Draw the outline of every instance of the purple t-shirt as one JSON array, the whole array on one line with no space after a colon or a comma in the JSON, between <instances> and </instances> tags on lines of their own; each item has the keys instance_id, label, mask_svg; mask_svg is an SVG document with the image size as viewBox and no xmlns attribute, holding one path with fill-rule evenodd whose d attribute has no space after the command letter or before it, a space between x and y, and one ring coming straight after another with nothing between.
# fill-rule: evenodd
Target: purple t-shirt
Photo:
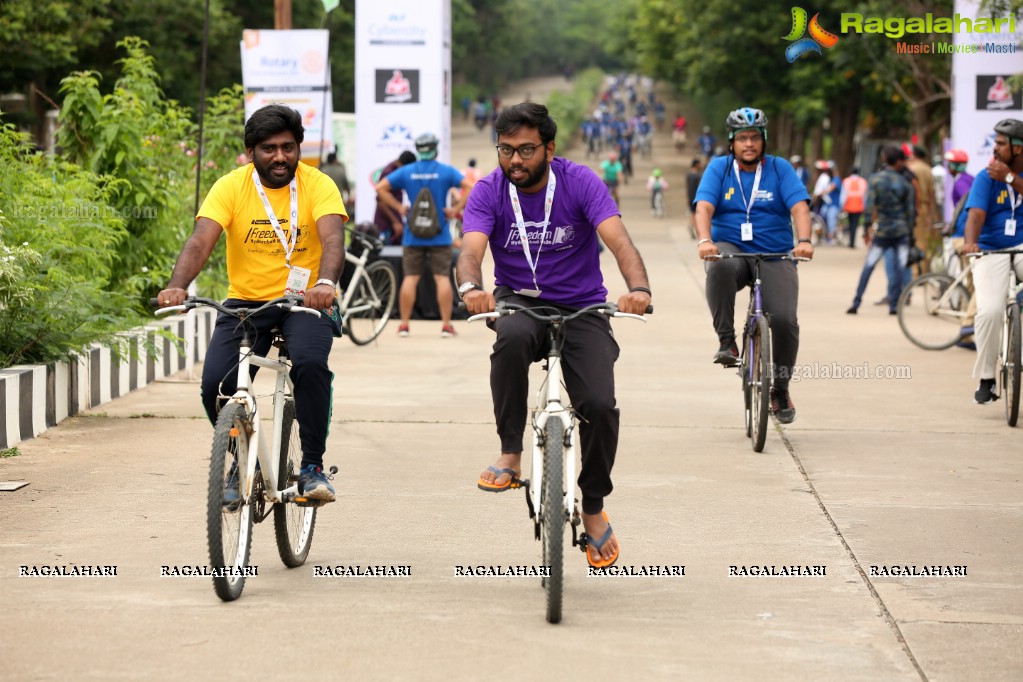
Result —
<instances>
[{"instance_id":1,"label":"purple t-shirt","mask_svg":"<svg viewBox=\"0 0 1023 682\"><path fill-rule=\"evenodd\" d=\"M541 299L560 304L579 307L606 301L607 292L600 269L596 226L608 218L621 215L602 180L591 169L556 156L549 165L557 180L550 220L542 245L546 185L533 194L518 190L524 225L536 270L536 279ZM463 232L481 232L488 235L495 266L495 284L515 289L534 289L533 277L521 243L509 195L509 182L499 167L474 185L464 210Z\"/></svg>"}]
</instances>

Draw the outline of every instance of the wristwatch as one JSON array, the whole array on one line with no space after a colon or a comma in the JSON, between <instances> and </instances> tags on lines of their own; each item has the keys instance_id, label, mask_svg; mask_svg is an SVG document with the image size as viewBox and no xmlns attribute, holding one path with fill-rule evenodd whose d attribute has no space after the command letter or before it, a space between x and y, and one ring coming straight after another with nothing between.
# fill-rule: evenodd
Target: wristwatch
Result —
<instances>
[{"instance_id":1,"label":"wristwatch","mask_svg":"<svg viewBox=\"0 0 1023 682\"><path fill-rule=\"evenodd\" d=\"M325 278L321 278L315 282L314 286L319 286L317 285L325 284L333 288L336 288L336 283L329 279Z\"/></svg>"},{"instance_id":2,"label":"wristwatch","mask_svg":"<svg viewBox=\"0 0 1023 682\"><path fill-rule=\"evenodd\" d=\"M469 281L463 283L459 286L457 291L460 298L464 298L465 294L474 289L483 290L483 288L479 285L474 282Z\"/></svg>"},{"instance_id":3,"label":"wristwatch","mask_svg":"<svg viewBox=\"0 0 1023 682\"><path fill-rule=\"evenodd\" d=\"M1008 172L1005 178L1005 182L1010 185L1015 181L1015 176L1012 172Z\"/></svg>"}]
</instances>

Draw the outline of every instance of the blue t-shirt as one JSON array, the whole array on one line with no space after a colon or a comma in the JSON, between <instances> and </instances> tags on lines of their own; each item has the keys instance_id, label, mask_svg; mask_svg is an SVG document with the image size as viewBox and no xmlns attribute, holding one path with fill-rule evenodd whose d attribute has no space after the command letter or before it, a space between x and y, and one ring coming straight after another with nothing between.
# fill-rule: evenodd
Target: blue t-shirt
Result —
<instances>
[{"instance_id":1,"label":"blue t-shirt","mask_svg":"<svg viewBox=\"0 0 1023 682\"><path fill-rule=\"evenodd\" d=\"M747 241L741 240L741 225L748 219L743 197L750 198L756 173L740 170L742 190L737 186L732 154L711 159L703 175L694 202L706 201L714 206L711 239L731 243L746 252L782 253L793 249L793 230L791 226L791 210L799 201L808 201L807 191L789 161L775 156L765 156L757 196L753 198L749 217L753 227L753 240Z\"/></svg>"},{"instance_id":2,"label":"blue t-shirt","mask_svg":"<svg viewBox=\"0 0 1023 682\"><path fill-rule=\"evenodd\" d=\"M1011 248L1023 243L1023 207L1017 206L1014 211L1011 201L1007 183L993 181L985 168L976 175L967 200L964 211L974 208L986 210L986 218L977 242L982 250L991 250ZM1005 221L1014 217L1018 222L1015 235L1005 235ZM1016 202L1023 200L1023 195L1016 193Z\"/></svg>"},{"instance_id":3,"label":"blue t-shirt","mask_svg":"<svg viewBox=\"0 0 1023 682\"><path fill-rule=\"evenodd\" d=\"M836 172L833 176L831 182L834 183L834 189L829 194L831 201L831 205L841 208L841 197L842 179Z\"/></svg>"},{"instance_id":4,"label":"blue t-shirt","mask_svg":"<svg viewBox=\"0 0 1023 682\"><path fill-rule=\"evenodd\" d=\"M452 244L452 238L444 210L447 195L450 189L460 187L464 177L460 171L452 166L433 160L421 160L396 169L386 176L393 188L405 191L410 201L414 201L422 187L429 187L436 205L441 226L439 234L432 238L426 239L416 237L408 227L403 230L402 246L444 246Z\"/></svg>"},{"instance_id":5,"label":"blue t-shirt","mask_svg":"<svg viewBox=\"0 0 1023 682\"><path fill-rule=\"evenodd\" d=\"M607 293L600 268L599 249L596 227L609 218L620 215L619 210L600 178L591 169L556 156L549 164L557 179L548 228L544 231L546 186L534 193L518 192L527 239L536 269L537 286L541 291L540 299L569 306L583 306L606 301ZM495 284L517 289L533 289L533 276L523 249L509 194L509 182L499 167L474 186L464 211L463 233L480 232L487 234L494 261Z\"/></svg>"}]
</instances>

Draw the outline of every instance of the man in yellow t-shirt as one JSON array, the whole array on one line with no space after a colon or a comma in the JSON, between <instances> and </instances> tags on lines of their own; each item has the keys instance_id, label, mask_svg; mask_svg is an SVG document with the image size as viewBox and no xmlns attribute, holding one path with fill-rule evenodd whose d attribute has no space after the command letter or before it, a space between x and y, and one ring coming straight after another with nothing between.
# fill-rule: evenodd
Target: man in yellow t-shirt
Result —
<instances>
[{"instance_id":1,"label":"man in yellow t-shirt","mask_svg":"<svg viewBox=\"0 0 1023 682\"><path fill-rule=\"evenodd\" d=\"M179 255L170 282L157 298L161 306L180 305L187 297L186 287L199 274L223 231L227 237L228 307L246 307L290 293L304 297L303 306L327 310L333 305L336 283L344 263L344 225L348 217L336 183L320 171L299 162L304 130L300 113L282 105L270 105L256 111L245 124L244 143L250 162L217 180L199 210L194 230ZM327 361L333 339L332 326L325 316L320 318L276 309L250 319L256 331L255 354L266 355L270 348L270 328L280 327L288 346L292 364L291 375L302 444L302 468L299 479L300 493L314 500L333 501L335 494L322 469L331 408L331 373ZM202 399L208 417L213 423L223 402L217 396L234 394L237 380L236 364L241 331L235 317L220 314L207 350L202 377ZM238 500L237 481L225 494L225 504Z\"/></svg>"}]
</instances>

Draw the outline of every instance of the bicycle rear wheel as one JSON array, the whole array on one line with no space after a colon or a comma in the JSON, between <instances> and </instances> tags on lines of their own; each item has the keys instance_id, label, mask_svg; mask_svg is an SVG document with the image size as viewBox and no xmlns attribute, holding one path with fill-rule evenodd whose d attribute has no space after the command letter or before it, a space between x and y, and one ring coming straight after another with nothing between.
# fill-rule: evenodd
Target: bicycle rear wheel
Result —
<instances>
[{"instance_id":1,"label":"bicycle rear wheel","mask_svg":"<svg viewBox=\"0 0 1023 682\"><path fill-rule=\"evenodd\" d=\"M744 407L744 417L745 433L746 437L751 438L752 434L753 411L752 404L752 386L750 365L754 356L751 342L748 337L744 337L743 344L744 354L740 368L740 373L742 384Z\"/></svg>"},{"instance_id":2,"label":"bicycle rear wheel","mask_svg":"<svg viewBox=\"0 0 1023 682\"><path fill-rule=\"evenodd\" d=\"M664 218L664 201L663 192L657 192L654 196L654 209L656 217L660 218Z\"/></svg>"},{"instance_id":3,"label":"bicycle rear wheel","mask_svg":"<svg viewBox=\"0 0 1023 682\"><path fill-rule=\"evenodd\" d=\"M356 285L356 289L345 313L344 329L349 338L357 345L366 345L378 337L386 325L392 313L397 292L396 276L393 267L385 261L379 260L368 265L363 276Z\"/></svg>"},{"instance_id":4,"label":"bicycle rear wheel","mask_svg":"<svg viewBox=\"0 0 1023 682\"><path fill-rule=\"evenodd\" d=\"M1007 424L1012 427L1016 426L1019 414L1020 400L1021 360L1021 326L1020 305L1014 302L1008 306L1007 333L1007 346L1004 360L1001 368L1002 388L1005 405Z\"/></svg>"},{"instance_id":5,"label":"bicycle rear wheel","mask_svg":"<svg viewBox=\"0 0 1023 682\"><path fill-rule=\"evenodd\" d=\"M225 498L233 488L239 490L238 458L248 452L248 416L244 406L237 403L230 403L221 410L216 423L211 453L207 508L207 534L211 570L222 569L225 575L213 576L214 591L224 601L236 600L241 595L245 582L245 569L249 561L253 520L251 500Z\"/></svg>"},{"instance_id":6,"label":"bicycle rear wheel","mask_svg":"<svg viewBox=\"0 0 1023 682\"><path fill-rule=\"evenodd\" d=\"M772 346L769 325L766 317L761 317L758 321L752 337L752 352L750 359L752 366L750 392L750 409L752 429L751 437L752 449L756 452L762 452L766 441L772 379L771 365L772 361Z\"/></svg>"},{"instance_id":7,"label":"bicycle rear wheel","mask_svg":"<svg viewBox=\"0 0 1023 682\"><path fill-rule=\"evenodd\" d=\"M281 560L290 569L304 564L310 550L316 519L316 507L303 507L291 502L278 502L274 507L274 522L276 542ZM286 488L297 482L301 467L302 453L294 399L289 397L284 404L282 427L282 436L279 472L279 487Z\"/></svg>"},{"instance_id":8,"label":"bicycle rear wheel","mask_svg":"<svg viewBox=\"0 0 1023 682\"><path fill-rule=\"evenodd\" d=\"M563 449L564 427L560 419L552 417L546 422L544 438L543 459L543 479L541 489L541 538L544 565L549 567L549 575L543 582L546 595L546 620L551 623L557 623L561 621L563 584L563 552L564 530L567 519L564 507L564 454Z\"/></svg>"},{"instance_id":9,"label":"bicycle rear wheel","mask_svg":"<svg viewBox=\"0 0 1023 682\"><path fill-rule=\"evenodd\" d=\"M939 273L928 273L914 280L905 289L900 296L897 306L899 324L906 337L917 346L927 350L942 350L950 347L960 340L962 326L971 294L963 284L956 284L952 277Z\"/></svg>"}]
</instances>

